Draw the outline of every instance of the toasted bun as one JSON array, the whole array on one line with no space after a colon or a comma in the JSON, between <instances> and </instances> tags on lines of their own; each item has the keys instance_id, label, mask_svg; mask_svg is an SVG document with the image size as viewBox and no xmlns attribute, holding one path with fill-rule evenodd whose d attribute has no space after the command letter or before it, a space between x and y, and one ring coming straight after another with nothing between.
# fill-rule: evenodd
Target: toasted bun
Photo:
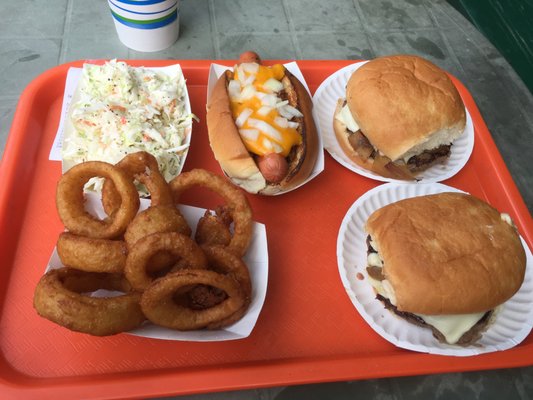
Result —
<instances>
[{"instance_id":1,"label":"toasted bun","mask_svg":"<svg viewBox=\"0 0 533 400\"><path fill-rule=\"evenodd\" d=\"M405 160L424 151L432 149L444 144L450 144L464 132L466 118L464 105L456 88L446 73L434 64L418 56L398 55L393 56L377 58L366 63L354 72L347 83L346 100L354 118L365 135L376 149L393 161L401 159Z\"/></svg>"},{"instance_id":2,"label":"toasted bun","mask_svg":"<svg viewBox=\"0 0 533 400\"><path fill-rule=\"evenodd\" d=\"M241 139L231 113L230 102L229 96L227 90L227 85L228 79L226 74L222 74L216 83L211 95L208 101L206 118L210 145L214 154L222 169L233 182L248 191L254 193L258 192L266 187L266 182L253 159L249 153Z\"/></svg>"},{"instance_id":3,"label":"toasted bun","mask_svg":"<svg viewBox=\"0 0 533 400\"><path fill-rule=\"evenodd\" d=\"M231 112L229 95L227 89L228 82L232 75L232 71L227 71L217 81L207 104L207 122L210 145L214 154L222 169L232 182L249 192L271 195L289 190L303 183L311 174L318 156L318 135L312 114L312 101L308 93L299 80L287 71L285 83L295 93L297 100L297 108L304 115L299 130L302 137L302 143L294 149L289 156L288 174L279 184L269 184L264 178L253 157L246 148L241 138Z\"/></svg>"},{"instance_id":4,"label":"toasted bun","mask_svg":"<svg viewBox=\"0 0 533 400\"><path fill-rule=\"evenodd\" d=\"M367 221L366 228L376 246L383 263L383 274L393 288L397 307L401 311L428 315L463 314L487 311L503 303L519 290L524 278L526 262L525 252L515 227L504 221L498 211L486 203L470 195L459 193L443 193L406 199L386 206L374 212Z\"/></svg>"}]
</instances>

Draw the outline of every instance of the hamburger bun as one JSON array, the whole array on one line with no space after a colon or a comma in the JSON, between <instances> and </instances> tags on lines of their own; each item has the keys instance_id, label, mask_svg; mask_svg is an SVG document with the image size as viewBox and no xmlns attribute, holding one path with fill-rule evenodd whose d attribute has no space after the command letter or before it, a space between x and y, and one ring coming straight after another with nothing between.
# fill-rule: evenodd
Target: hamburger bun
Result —
<instances>
[{"instance_id":1,"label":"hamburger bun","mask_svg":"<svg viewBox=\"0 0 533 400\"><path fill-rule=\"evenodd\" d=\"M409 158L450 144L463 133L466 123L466 114L464 105L458 91L449 77L444 71L429 61L416 56L404 55L397 55L374 59L364 64L351 75L346 87L346 98L338 105L334 121L335 134L343 150L352 161L381 175L405 180L389 168L382 168L383 160L379 160L378 165L373 166L373 160L363 159L348 141L349 132L344 124L337 119L342 106L346 105L359 129L379 155L397 166L407 168L413 174L425 169L447 157L446 155L437 158L435 162L418 165L407 164Z\"/></svg>"},{"instance_id":2,"label":"hamburger bun","mask_svg":"<svg viewBox=\"0 0 533 400\"><path fill-rule=\"evenodd\" d=\"M411 198L390 204L374 212L366 222L366 229L379 256L383 260L382 273L393 291L392 300L398 310L417 314L434 315L469 314L488 311L505 302L518 291L524 279L526 263L526 256L516 229L510 220L490 205L470 195L461 193L442 193Z\"/></svg>"}]
</instances>

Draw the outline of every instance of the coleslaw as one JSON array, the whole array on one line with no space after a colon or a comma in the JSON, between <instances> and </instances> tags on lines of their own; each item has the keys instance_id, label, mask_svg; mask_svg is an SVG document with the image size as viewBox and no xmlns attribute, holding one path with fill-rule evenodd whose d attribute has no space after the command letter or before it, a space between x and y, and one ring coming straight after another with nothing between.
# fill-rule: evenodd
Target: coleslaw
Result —
<instances>
[{"instance_id":1,"label":"coleslaw","mask_svg":"<svg viewBox=\"0 0 533 400\"><path fill-rule=\"evenodd\" d=\"M102 65L84 64L80 82L69 112L70 131L65 136L62 148L63 163L73 165L86 161L105 161L113 164L119 161L127 154L139 151L146 151L152 154L158 161L161 172L168 182L180 173L189 147L192 121L195 116L191 113L184 77L178 65L174 75L158 70L130 66L123 62L112 60Z\"/></svg>"}]
</instances>

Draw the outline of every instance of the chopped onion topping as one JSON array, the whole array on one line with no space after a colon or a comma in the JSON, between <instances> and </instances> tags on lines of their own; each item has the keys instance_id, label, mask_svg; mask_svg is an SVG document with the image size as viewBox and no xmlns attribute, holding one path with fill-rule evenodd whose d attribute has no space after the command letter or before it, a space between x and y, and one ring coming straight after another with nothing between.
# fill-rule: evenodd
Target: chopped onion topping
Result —
<instances>
[{"instance_id":1,"label":"chopped onion topping","mask_svg":"<svg viewBox=\"0 0 533 400\"><path fill-rule=\"evenodd\" d=\"M243 63L241 64L244 71L248 72L247 73L256 75L259 70L259 64L255 63L251 62L253 63Z\"/></svg>"},{"instance_id":2,"label":"chopped onion topping","mask_svg":"<svg viewBox=\"0 0 533 400\"><path fill-rule=\"evenodd\" d=\"M282 83L274 78L270 78L264 82L263 87L272 92L277 92L281 91L284 87Z\"/></svg>"},{"instance_id":3,"label":"chopped onion topping","mask_svg":"<svg viewBox=\"0 0 533 400\"><path fill-rule=\"evenodd\" d=\"M240 96L241 91L241 87L240 83L236 80L230 80L228 84L228 92L231 99L238 99Z\"/></svg>"},{"instance_id":4,"label":"chopped onion topping","mask_svg":"<svg viewBox=\"0 0 533 400\"><path fill-rule=\"evenodd\" d=\"M273 109L272 107L266 106L262 106L262 107L258 109L257 113L262 116L265 116L269 114Z\"/></svg>"},{"instance_id":5,"label":"chopped onion topping","mask_svg":"<svg viewBox=\"0 0 533 400\"><path fill-rule=\"evenodd\" d=\"M256 78L256 75L249 75L245 80L243 84L244 86L248 85L252 85L254 82Z\"/></svg>"},{"instance_id":6,"label":"chopped onion topping","mask_svg":"<svg viewBox=\"0 0 533 400\"><path fill-rule=\"evenodd\" d=\"M277 94L285 88L282 82L272 77L263 82L261 87L258 83L257 73L261 70L258 63L243 63L234 67L237 78L229 83L228 90L231 100L242 103L235 121L242 139L248 142L259 142L264 151L282 153L286 150L283 146L284 142L283 134L285 129L297 129L301 124L290 120L303 115L300 111L290 105L288 100L284 100ZM257 110L254 101L248 106L248 100L252 99L259 100L261 105ZM274 121L270 121L269 115L273 114ZM263 120L267 118L270 122Z\"/></svg>"},{"instance_id":7,"label":"chopped onion topping","mask_svg":"<svg viewBox=\"0 0 533 400\"><path fill-rule=\"evenodd\" d=\"M275 152L278 153L282 153L283 151L283 147L277 143L276 142L272 142L274 149Z\"/></svg>"},{"instance_id":8,"label":"chopped onion topping","mask_svg":"<svg viewBox=\"0 0 533 400\"><path fill-rule=\"evenodd\" d=\"M272 139L281 143L283 141L281 133L272 126L266 122L264 121L252 118L248 118L248 124L253 127L258 129L268 136Z\"/></svg>"},{"instance_id":9,"label":"chopped onion topping","mask_svg":"<svg viewBox=\"0 0 533 400\"><path fill-rule=\"evenodd\" d=\"M255 97L257 91L254 86L250 85L246 86L245 86L242 91L241 96L242 99L245 100Z\"/></svg>"},{"instance_id":10,"label":"chopped onion topping","mask_svg":"<svg viewBox=\"0 0 533 400\"><path fill-rule=\"evenodd\" d=\"M288 126L288 122L289 122L286 118L277 116L274 120L275 124L282 128L287 128Z\"/></svg>"},{"instance_id":11,"label":"chopped onion topping","mask_svg":"<svg viewBox=\"0 0 533 400\"><path fill-rule=\"evenodd\" d=\"M278 99L276 95L272 94L270 94L263 96L263 98L261 100L262 104L267 106L274 107L275 107L278 101Z\"/></svg>"},{"instance_id":12,"label":"chopped onion topping","mask_svg":"<svg viewBox=\"0 0 533 400\"><path fill-rule=\"evenodd\" d=\"M239 129L239 132L242 137L248 140L253 141L257 141L257 140L259 136L259 130L257 129Z\"/></svg>"},{"instance_id":13,"label":"chopped onion topping","mask_svg":"<svg viewBox=\"0 0 533 400\"><path fill-rule=\"evenodd\" d=\"M291 114L287 111L285 107L279 107L278 110L279 114L288 119L289 119L293 118L292 114Z\"/></svg>"},{"instance_id":14,"label":"chopped onion topping","mask_svg":"<svg viewBox=\"0 0 533 400\"><path fill-rule=\"evenodd\" d=\"M241 64L236 67L237 72L237 78L242 84L246 78L246 76L242 64Z\"/></svg>"},{"instance_id":15,"label":"chopped onion topping","mask_svg":"<svg viewBox=\"0 0 533 400\"><path fill-rule=\"evenodd\" d=\"M277 143L266 138L263 138L262 143L263 147L268 150L275 153L281 153L283 152L283 148Z\"/></svg>"},{"instance_id":16,"label":"chopped onion topping","mask_svg":"<svg viewBox=\"0 0 533 400\"><path fill-rule=\"evenodd\" d=\"M263 147L264 147L269 150L272 150L273 148L273 143L269 140L267 138L263 138Z\"/></svg>"},{"instance_id":17,"label":"chopped onion topping","mask_svg":"<svg viewBox=\"0 0 533 400\"><path fill-rule=\"evenodd\" d=\"M285 106L278 108L279 111L282 116L287 118L290 119L294 117L302 117L303 115L300 111L296 109L296 108L289 105L285 105Z\"/></svg>"},{"instance_id":18,"label":"chopped onion topping","mask_svg":"<svg viewBox=\"0 0 533 400\"><path fill-rule=\"evenodd\" d=\"M243 126L246 121L250 116L253 112L254 111L250 108L245 108L239 115L236 120L236 124L239 128Z\"/></svg>"}]
</instances>

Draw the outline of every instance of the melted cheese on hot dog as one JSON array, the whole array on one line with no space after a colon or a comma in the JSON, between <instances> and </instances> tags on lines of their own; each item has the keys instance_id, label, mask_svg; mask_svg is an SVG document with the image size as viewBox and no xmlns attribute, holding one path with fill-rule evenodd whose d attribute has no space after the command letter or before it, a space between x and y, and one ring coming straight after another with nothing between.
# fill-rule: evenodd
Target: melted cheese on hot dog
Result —
<instances>
[{"instance_id":1,"label":"melted cheese on hot dog","mask_svg":"<svg viewBox=\"0 0 533 400\"><path fill-rule=\"evenodd\" d=\"M302 142L302 138L298 131L298 122L292 121L294 117L302 116L300 112L289 105L287 101L283 101L279 94L285 87L281 81L285 74L285 67L280 64L269 66L263 66L256 63L243 63L234 68L234 79L229 82L228 89L231 105L232 114L244 143L249 152L262 156L272 153L277 153L287 157L293 146L298 145Z\"/></svg>"}]
</instances>

